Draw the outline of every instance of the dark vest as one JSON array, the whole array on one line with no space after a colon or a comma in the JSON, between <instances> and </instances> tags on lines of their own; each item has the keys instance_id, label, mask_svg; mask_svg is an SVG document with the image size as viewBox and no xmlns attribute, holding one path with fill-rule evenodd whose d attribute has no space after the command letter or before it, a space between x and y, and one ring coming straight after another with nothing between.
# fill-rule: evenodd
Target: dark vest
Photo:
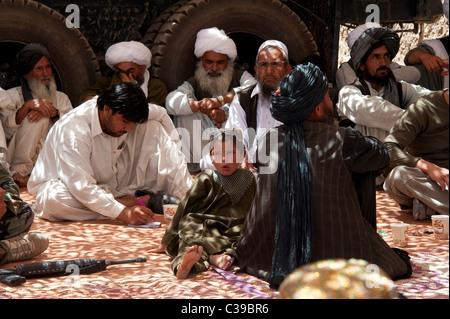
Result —
<instances>
[{"instance_id":1,"label":"dark vest","mask_svg":"<svg viewBox=\"0 0 450 319\"><path fill-rule=\"evenodd\" d=\"M257 122L257 109L258 95L251 97L252 92L256 86L256 83L240 91L238 95L239 102L246 114L246 118L247 128L253 128L256 132ZM254 137L249 136L249 145L252 145Z\"/></svg>"}]
</instances>

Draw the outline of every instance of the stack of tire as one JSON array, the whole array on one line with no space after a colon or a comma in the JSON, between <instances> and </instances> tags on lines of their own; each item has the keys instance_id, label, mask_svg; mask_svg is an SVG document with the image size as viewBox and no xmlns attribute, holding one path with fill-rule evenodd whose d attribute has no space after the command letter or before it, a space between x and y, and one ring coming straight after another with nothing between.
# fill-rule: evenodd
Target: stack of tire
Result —
<instances>
[{"instance_id":1,"label":"stack of tire","mask_svg":"<svg viewBox=\"0 0 450 319\"><path fill-rule=\"evenodd\" d=\"M78 98L85 88L94 83L101 75L98 62L94 53L88 42L77 28L68 28L66 25L66 18L56 11L44 5L34 1L20 0L0 0L0 42L13 42L25 45L34 42L42 43L48 48L51 55L52 65L57 76L61 84L60 90L66 93L69 97L73 106L77 106Z\"/></svg>"},{"instance_id":2,"label":"stack of tire","mask_svg":"<svg viewBox=\"0 0 450 319\"><path fill-rule=\"evenodd\" d=\"M294 12L278 0L193 0L189 1L181 0L167 9L154 21L141 41L151 49L153 55L151 72L153 77L159 78L165 82L170 92L193 74L196 61L194 54L194 45L197 32L202 29L212 27L222 29L230 36L234 33L247 33L259 38L263 41L271 39L278 39L287 45L289 52L289 56L293 63L298 63L306 57L312 54L318 54L315 41L306 26ZM258 46L254 50L254 57L256 57Z\"/></svg>"}]
</instances>

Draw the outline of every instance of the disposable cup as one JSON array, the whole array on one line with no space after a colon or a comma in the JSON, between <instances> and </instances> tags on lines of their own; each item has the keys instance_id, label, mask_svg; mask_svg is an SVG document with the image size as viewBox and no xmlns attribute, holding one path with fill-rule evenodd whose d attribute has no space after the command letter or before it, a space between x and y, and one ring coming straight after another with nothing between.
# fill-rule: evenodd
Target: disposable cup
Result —
<instances>
[{"instance_id":1,"label":"disposable cup","mask_svg":"<svg viewBox=\"0 0 450 319\"><path fill-rule=\"evenodd\" d=\"M449 239L449 216L447 215L432 215L431 217L432 221L432 225L435 239Z\"/></svg>"},{"instance_id":2,"label":"disposable cup","mask_svg":"<svg viewBox=\"0 0 450 319\"><path fill-rule=\"evenodd\" d=\"M177 210L178 206L179 205L173 204L165 204L164 206L163 204L164 214L164 218L166 222L170 223L170 222L173 218Z\"/></svg>"},{"instance_id":3,"label":"disposable cup","mask_svg":"<svg viewBox=\"0 0 450 319\"><path fill-rule=\"evenodd\" d=\"M391 227L394 245L398 247L403 247L407 246L408 242L408 228L409 224L403 223L394 223L390 225Z\"/></svg>"}]
</instances>

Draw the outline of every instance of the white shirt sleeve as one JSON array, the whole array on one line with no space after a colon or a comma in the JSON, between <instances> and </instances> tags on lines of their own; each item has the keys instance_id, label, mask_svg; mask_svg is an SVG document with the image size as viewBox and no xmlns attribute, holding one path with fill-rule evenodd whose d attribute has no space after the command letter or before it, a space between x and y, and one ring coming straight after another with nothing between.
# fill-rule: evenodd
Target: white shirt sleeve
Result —
<instances>
[{"instance_id":1,"label":"white shirt sleeve","mask_svg":"<svg viewBox=\"0 0 450 319\"><path fill-rule=\"evenodd\" d=\"M375 127L384 130L389 131L397 120L405 111L381 97L367 95L363 95L359 89L351 85L346 85L339 92L339 99L337 105L339 111L354 123L370 127Z\"/></svg>"},{"instance_id":2,"label":"white shirt sleeve","mask_svg":"<svg viewBox=\"0 0 450 319\"><path fill-rule=\"evenodd\" d=\"M166 100L166 109L169 114L177 116L189 115L193 114L193 113L189 104L190 99L196 99L194 92L194 89L191 84L186 81L176 89L168 94Z\"/></svg>"},{"instance_id":3,"label":"white shirt sleeve","mask_svg":"<svg viewBox=\"0 0 450 319\"><path fill-rule=\"evenodd\" d=\"M249 147L248 126L246 120L246 114L239 102L238 96L236 95L230 104L228 118L225 124L225 128L236 128L241 130L243 135L244 145L248 151Z\"/></svg>"}]
</instances>

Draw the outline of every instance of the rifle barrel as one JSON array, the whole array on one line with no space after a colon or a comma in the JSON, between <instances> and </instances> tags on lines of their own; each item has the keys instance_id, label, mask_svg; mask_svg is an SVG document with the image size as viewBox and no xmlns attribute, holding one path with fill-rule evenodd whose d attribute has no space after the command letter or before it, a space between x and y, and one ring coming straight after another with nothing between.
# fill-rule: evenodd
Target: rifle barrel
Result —
<instances>
[{"instance_id":1,"label":"rifle barrel","mask_svg":"<svg viewBox=\"0 0 450 319\"><path fill-rule=\"evenodd\" d=\"M134 259L130 259L116 260L106 261L106 265L112 265L128 263L139 262L145 262L148 260L144 257L139 257Z\"/></svg>"}]
</instances>

